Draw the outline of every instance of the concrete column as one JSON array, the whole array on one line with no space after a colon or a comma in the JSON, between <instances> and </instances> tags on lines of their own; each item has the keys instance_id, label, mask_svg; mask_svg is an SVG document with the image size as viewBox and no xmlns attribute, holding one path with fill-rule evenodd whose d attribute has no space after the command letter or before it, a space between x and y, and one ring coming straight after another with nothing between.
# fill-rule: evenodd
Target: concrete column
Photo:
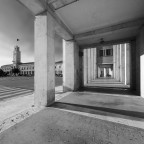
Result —
<instances>
[{"instance_id":1,"label":"concrete column","mask_svg":"<svg viewBox=\"0 0 144 144\"><path fill-rule=\"evenodd\" d=\"M116 45L116 50L117 48L116 52L117 50L116 61L116 80L120 81L120 45Z\"/></svg>"},{"instance_id":2,"label":"concrete column","mask_svg":"<svg viewBox=\"0 0 144 144\"><path fill-rule=\"evenodd\" d=\"M104 68L104 77L106 77L106 68Z\"/></svg>"},{"instance_id":3,"label":"concrete column","mask_svg":"<svg viewBox=\"0 0 144 144\"><path fill-rule=\"evenodd\" d=\"M118 69L117 62L117 57L118 53L117 49L117 45L115 45L115 77L114 77L117 81L117 67Z\"/></svg>"},{"instance_id":4,"label":"concrete column","mask_svg":"<svg viewBox=\"0 0 144 144\"><path fill-rule=\"evenodd\" d=\"M95 48L95 57L96 55L95 62L95 79L99 78L98 77L98 71L97 58L97 48Z\"/></svg>"},{"instance_id":5,"label":"concrete column","mask_svg":"<svg viewBox=\"0 0 144 144\"><path fill-rule=\"evenodd\" d=\"M84 49L84 53L83 60L84 58L83 62L84 61L83 67L84 65L83 71L84 69L84 76L83 74L84 78L83 76L84 82L84 87L88 82L88 50L86 49Z\"/></svg>"},{"instance_id":6,"label":"concrete column","mask_svg":"<svg viewBox=\"0 0 144 144\"><path fill-rule=\"evenodd\" d=\"M94 62L93 67L94 65L94 69L93 72L94 70L93 76L94 74L93 78L95 81L96 77L96 48L94 48L94 53L93 54L94 58Z\"/></svg>"},{"instance_id":7,"label":"concrete column","mask_svg":"<svg viewBox=\"0 0 144 144\"><path fill-rule=\"evenodd\" d=\"M116 71L117 67L117 45L114 45L113 48L113 72L112 76L115 80L116 79L116 75L117 69Z\"/></svg>"},{"instance_id":8,"label":"concrete column","mask_svg":"<svg viewBox=\"0 0 144 144\"><path fill-rule=\"evenodd\" d=\"M87 49L88 53L88 81L92 80L91 79L91 54L90 49L91 48Z\"/></svg>"},{"instance_id":9,"label":"concrete column","mask_svg":"<svg viewBox=\"0 0 144 144\"><path fill-rule=\"evenodd\" d=\"M117 52L116 54L117 50L116 45L113 45L113 78L116 78L116 60Z\"/></svg>"},{"instance_id":10,"label":"concrete column","mask_svg":"<svg viewBox=\"0 0 144 144\"><path fill-rule=\"evenodd\" d=\"M120 61L119 59L119 75L120 73L119 81L122 82L122 50L121 52L122 48L121 44L120 43L119 48L120 53L118 54L120 54L119 57Z\"/></svg>"},{"instance_id":11,"label":"concrete column","mask_svg":"<svg viewBox=\"0 0 144 144\"><path fill-rule=\"evenodd\" d=\"M96 63L95 65L96 57L95 52L95 48L93 48L93 80L95 80L95 71Z\"/></svg>"},{"instance_id":12,"label":"concrete column","mask_svg":"<svg viewBox=\"0 0 144 144\"><path fill-rule=\"evenodd\" d=\"M124 51L125 59L125 65L124 69L125 67L124 71L125 69L125 73L124 78L125 76L124 80L124 84L127 85L127 58L128 60L127 55L127 46L125 42L124 47L124 49L125 53Z\"/></svg>"},{"instance_id":13,"label":"concrete column","mask_svg":"<svg viewBox=\"0 0 144 144\"><path fill-rule=\"evenodd\" d=\"M94 68L95 70L95 57L94 52L95 54L95 49L93 47L93 79L94 81L95 72Z\"/></svg>"},{"instance_id":14,"label":"concrete column","mask_svg":"<svg viewBox=\"0 0 144 144\"><path fill-rule=\"evenodd\" d=\"M140 94L140 78L141 80L140 75L140 33L136 40L136 91L139 96Z\"/></svg>"},{"instance_id":15,"label":"concrete column","mask_svg":"<svg viewBox=\"0 0 144 144\"><path fill-rule=\"evenodd\" d=\"M101 74L100 68L99 66L98 69L98 78L100 78L100 72Z\"/></svg>"},{"instance_id":16,"label":"concrete column","mask_svg":"<svg viewBox=\"0 0 144 144\"><path fill-rule=\"evenodd\" d=\"M134 39L132 42L131 40L130 47L130 73L131 71L130 78L130 87L132 90L136 90L136 85L137 87L136 82L136 75L137 77L136 73L137 69L136 68L137 64L136 63L136 42Z\"/></svg>"},{"instance_id":17,"label":"concrete column","mask_svg":"<svg viewBox=\"0 0 144 144\"><path fill-rule=\"evenodd\" d=\"M35 77L34 81L35 87L35 105L40 107L41 106L47 106L53 103L55 99L55 72L54 68L55 60L54 39L54 28L53 19L49 13L44 14L46 15L40 15L35 17Z\"/></svg>"},{"instance_id":18,"label":"concrete column","mask_svg":"<svg viewBox=\"0 0 144 144\"><path fill-rule=\"evenodd\" d=\"M109 73L112 77L112 72L110 67L109 69Z\"/></svg>"},{"instance_id":19,"label":"concrete column","mask_svg":"<svg viewBox=\"0 0 144 144\"><path fill-rule=\"evenodd\" d=\"M80 87L84 87L84 49L79 49L79 83Z\"/></svg>"},{"instance_id":20,"label":"concrete column","mask_svg":"<svg viewBox=\"0 0 144 144\"><path fill-rule=\"evenodd\" d=\"M139 37L139 41L140 53L140 94L143 98L144 96L144 26L143 26L140 31Z\"/></svg>"},{"instance_id":21,"label":"concrete column","mask_svg":"<svg viewBox=\"0 0 144 144\"><path fill-rule=\"evenodd\" d=\"M120 63L121 61L120 72L120 80L124 85L125 83L126 73L125 69L126 71L125 67L126 69L126 49L125 44L120 44L121 57L120 55L121 58Z\"/></svg>"},{"instance_id":22,"label":"concrete column","mask_svg":"<svg viewBox=\"0 0 144 144\"><path fill-rule=\"evenodd\" d=\"M126 71L125 77L126 75L125 81L125 85L130 85L130 44L128 43L125 44L126 50L126 68L125 73Z\"/></svg>"},{"instance_id":23,"label":"concrete column","mask_svg":"<svg viewBox=\"0 0 144 144\"><path fill-rule=\"evenodd\" d=\"M93 56L93 48L90 49L91 53L91 80L93 80L93 65L94 61Z\"/></svg>"},{"instance_id":24,"label":"concrete column","mask_svg":"<svg viewBox=\"0 0 144 144\"><path fill-rule=\"evenodd\" d=\"M79 76L80 78L79 71L79 48L76 43L77 42L71 41L67 41L63 40L63 71L64 69L63 76L63 85L64 91L74 91L78 89L80 85L80 81Z\"/></svg>"}]
</instances>

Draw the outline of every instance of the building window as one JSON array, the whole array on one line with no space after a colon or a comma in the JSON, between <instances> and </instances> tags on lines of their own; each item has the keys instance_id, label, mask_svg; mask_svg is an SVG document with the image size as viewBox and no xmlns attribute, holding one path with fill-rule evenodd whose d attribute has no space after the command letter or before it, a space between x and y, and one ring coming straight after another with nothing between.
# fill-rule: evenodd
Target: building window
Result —
<instances>
[{"instance_id":1,"label":"building window","mask_svg":"<svg viewBox=\"0 0 144 144\"><path fill-rule=\"evenodd\" d=\"M106 56L112 56L113 54L113 49L106 49Z\"/></svg>"},{"instance_id":2,"label":"building window","mask_svg":"<svg viewBox=\"0 0 144 144\"><path fill-rule=\"evenodd\" d=\"M99 55L100 57L109 56L113 56L113 49L105 49L103 50L99 50Z\"/></svg>"},{"instance_id":3,"label":"building window","mask_svg":"<svg viewBox=\"0 0 144 144\"><path fill-rule=\"evenodd\" d=\"M104 50L100 50L99 53L100 57L104 56Z\"/></svg>"}]
</instances>

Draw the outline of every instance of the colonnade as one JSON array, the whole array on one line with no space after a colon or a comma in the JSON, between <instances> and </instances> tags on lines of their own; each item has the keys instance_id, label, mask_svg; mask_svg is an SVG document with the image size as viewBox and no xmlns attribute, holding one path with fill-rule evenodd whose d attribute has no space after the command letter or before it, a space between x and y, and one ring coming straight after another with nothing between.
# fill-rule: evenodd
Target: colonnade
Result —
<instances>
[{"instance_id":1,"label":"colonnade","mask_svg":"<svg viewBox=\"0 0 144 144\"><path fill-rule=\"evenodd\" d=\"M130 44L128 43L123 43L125 44L121 44L115 45L113 47L113 65L114 77L117 81L121 82L126 85L129 85L130 83Z\"/></svg>"},{"instance_id":2,"label":"colonnade","mask_svg":"<svg viewBox=\"0 0 144 144\"><path fill-rule=\"evenodd\" d=\"M110 57L112 58L105 57L102 57L101 59L101 63L99 63L99 64L103 65L103 64L108 66L109 64L110 66L111 64L112 68L106 68L108 69L108 73L111 74L111 78L115 79L115 80L120 82L124 84L125 85L129 85L130 83L130 45L129 43L125 43L123 44L113 45L113 53ZM100 69L98 64L98 48L88 48L83 50L84 54L83 61L84 62L83 65L84 73L83 77L84 81L84 85L85 85L93 80L100 78ZM107 71L105 67L103 69L103 78L107 78ZM106 60L110 60L110 62L106 61ZM105 62L103 62L103 61L105 58ZM112 62L111 60L112 59Z\"/></svg>"},{"instance_id":3,"label":"colonnade","mask_svg":"<svg viewBox=\"0 0 144 144\"><path fill-rule=\"evenodd\" d=\"M83 79L84 85L91 81L91 80L95 80L97 77L97 52L96 48L87 48L89 49L84 49L83 51L84 55L83 60L83 71L84 69L83 74Z\"/></svg>"}]
</instances>

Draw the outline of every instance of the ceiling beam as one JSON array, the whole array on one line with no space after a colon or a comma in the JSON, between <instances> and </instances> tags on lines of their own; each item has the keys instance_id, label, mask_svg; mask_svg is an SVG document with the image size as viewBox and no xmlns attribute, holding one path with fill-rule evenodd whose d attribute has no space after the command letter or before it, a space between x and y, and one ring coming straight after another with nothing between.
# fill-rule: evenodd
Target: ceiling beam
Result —
<instances>
[{"instance_id":1,"label":"ceiling beam","mask_svg":"<svg viewBox=\"0 0 144 144\"><path fill-rule=\"evenodd\" d=\"M72 33L69 29L57 15L52 9L46 2L46 0L39 0L39 1L41 4L46 10L46 12L47 10L54 19L57 23L58 24L56 28L56 31L59 31L57 32L58 36L60 31L63 32L59 35L62 36L62 38L64 38L66 40L70 40L74 38Z\"/></svg>"},{"instance_id":2,"label":"ceiling beam","mask_svg":"<svg viewBox=\"0 0 144 144\"><path fill-rule=\"evenodd\" d=\"M90 36L94 36L106 33L120 30L134 27L140 26L144 24L144 18L140 18L140 19L133 20L117 24L101 28L100 28L90 31L83 33L77 34L73 37L77 40L78 39L82 39Z\"/></svg>"},{"instance_id":3,"label":"ceiling beam","mask_svg":"<svg viewBox=\"0 0 144 144\"><path fill-rule=\"evenodd\" d=\"M15 0L18 2L26 8L31 12L31 14L35 16L36 14L41 13L44 11L45 11L45 10L38 0Z\"/></svg>"},{"instance_id":4,"label":"ceiling beam","mask_svg":"<svg viewBox=\"0 0 144 144\"><path fill-rule=\"evenodd\" d=\"M125 43L131 43L131 41L135 41L136 39L136 37L128 37L130 38L119 39L115 40L105 41L102 43L95 43L80 45L81 50L82 49L93 48L100 46L107 46L120 44Z\"/></svg>"},{"instance_id":5,"label":"ceiling beam","mask_svg":"<svg viewBox=\"0 0 144 144\"><path fill-rule=\"evenodd\" d=\"M56 2L58 0L47 0L47 2L48 4Z\"/></svg>"},{"instance_id":6,"label":"ceiling beam","mask_svg":"<svg viewBox=\"0 0 144 144\"><path fill-rule=\"evenodd\" d=\"M56 10L55 11L62 8L67 6L78 1L79 0L71 0L73 1L69 0L71 1L67 0L50 0L47 2L52 8L52 9ZM58 6L54 6L54 3L55 5L58 1L60 5Z\"/></svg>"}]
</instances>

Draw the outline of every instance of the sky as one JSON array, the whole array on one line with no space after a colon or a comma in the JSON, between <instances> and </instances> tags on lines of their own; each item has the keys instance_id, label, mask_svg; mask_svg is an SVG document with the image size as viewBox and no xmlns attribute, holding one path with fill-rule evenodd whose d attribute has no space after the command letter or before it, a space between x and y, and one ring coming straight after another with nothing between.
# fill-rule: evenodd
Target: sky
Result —
<instances>
[{"instance_id":1,"label":"sky","mask_svg":"<svg viewBox=\"0 0 144 144\"><path fill-rule=\"evenodd\" d=\"M7 64L11 64L13 59L13 52L15 44L20 46L21 56L21 61L24 62L29 62L34 61L34 16L24 7L15 0L0 0L0 66ZM62 39L57 36L56 38L58 43L55 46L55 61L63 60L62 59ZM18 43L17 40L16 42L17 38L21 40Z\"/></svg>"}]
</instances>

